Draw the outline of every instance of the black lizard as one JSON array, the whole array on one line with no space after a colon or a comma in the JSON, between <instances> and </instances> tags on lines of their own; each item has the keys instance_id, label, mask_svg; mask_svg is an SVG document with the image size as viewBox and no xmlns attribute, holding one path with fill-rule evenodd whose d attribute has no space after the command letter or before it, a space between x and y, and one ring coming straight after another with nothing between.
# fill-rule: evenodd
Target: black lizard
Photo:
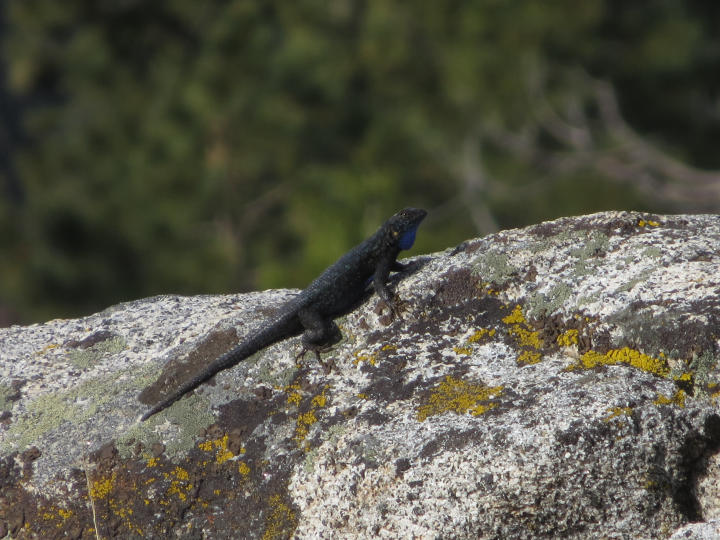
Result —
<instances>
[{"instance_id":1,"label":"black lizard","mask_svg":"<svg viewBox=\"0 0 720 540\"><path fill-rule=\"evenodd\" d=\"M406 208L391 217L369 238L349 251L328 268L305 289L282 306L274 318L231 350L217 358L193 378L188 381L142 416L142 421L161 411L221 371L232 367L256 352L277 342L298 334L304 329L302 339L305 351L315 349L332 341L340 333L333 319L353 307L365 293L370 279L379 296L395 314L396 306L387 285L390 272L403 270L405 266L396 260L400 251L409 249L413 245L417 228L428 212L422 209Z\"/></svg>"}]
</instances>

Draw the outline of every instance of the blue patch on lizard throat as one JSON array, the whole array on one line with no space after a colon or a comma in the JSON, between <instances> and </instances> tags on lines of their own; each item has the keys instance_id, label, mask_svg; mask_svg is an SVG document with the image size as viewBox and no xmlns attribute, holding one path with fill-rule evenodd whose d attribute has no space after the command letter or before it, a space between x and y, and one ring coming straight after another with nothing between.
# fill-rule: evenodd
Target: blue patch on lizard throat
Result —
<instances>
[{"instance_id":1,"label":"blue patch on lizard throat","mask_svg":"<svg viewBox=\"0 0 720 540\"><path fill-rule=\"evenodd\" d=\"M416 235L417 230L417 226L414 228L409 230L402 234L399 240L398 244L401 250L407 250L411 248L414 243Z\"/></svg>"}]
</instances>

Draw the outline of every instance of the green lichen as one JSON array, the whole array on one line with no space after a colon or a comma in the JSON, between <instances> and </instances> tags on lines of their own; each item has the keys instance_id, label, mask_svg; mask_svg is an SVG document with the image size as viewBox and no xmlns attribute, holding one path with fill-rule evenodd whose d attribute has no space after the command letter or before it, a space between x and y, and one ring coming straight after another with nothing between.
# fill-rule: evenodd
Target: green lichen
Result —
<instances>
[{"instance_id":1,"label":"green lichen","mask_svg":"<svg viewBox=\"0 0 720 540\"><path fill-rule=\"evenodd\" d=\"M22 448L35 443L46 433L59 428L64 424L77 424L87 421L101 410L103 406L113 401L119 395L147 384L153 379L155 369L152 365L133 371L134 376L123 380L115 373L91 379L66 392L57 392L41 396L28 403L26 413L18 416L10 426L0 445L0 451L8 451L14 448Z\"/></svg>"},{"instance_id":2,"label":"green lichen","mask_svg":"<svg viewBox=\"0 0 720 540\"><path fill-rule=\"evenodd\" d=\"M667 335L679 332L678 315L674 310L656 313L650 307L638 309L633 306L629 306L606 318L604 322L621 330L622 334L621 340L625 343L633 343L636 347L644 350L661 351L667 343ZM679 351L673 351L671 355L679 355Z\"/></svg>"},{"instance_id":3,"label":"green lichen","mask_svg":"<svg viewBox=\"0 0 720 540\"><path fill-rule=\"evenodd\" d=\"M578 276L589 275L592 271L593 267L598 264L592 261L597 260L598 255L607 251L609 240L608 236L597 231L592 231L589 236L580 242L580 247L570 250L570 255L578 259L575 265L575 271Z\"/></svg>"},{"instance_id":4,"label":"green lichen","mask_svg":"<svg viewBox=\"0 0 720 540\"><path fill-rule=\"evenodd\" d=\"M633 289L638 283L642 283L646 281L649 274L643 274L645 275L635 277L620 285L612 292L615 294L623 292L627 292Z\"/></svg>"},{"instance_id":5,"label":"green lichen","mask_svg":"<svg viewBox=\"0 0 720 540\"><path fill-rule=\"evenodd\" d=\"M698 355L694 355L688 366L688 371L693 374L694 386L694 397L698 398L706 398L710 397L710 392L712 385L710 379L710 375L715 369L718 363L718 358L709 351L706 351Z\"/></svg>"},{"instance_id":6,"label":"green lichen","mask_svg":"<svg viewBox=\"0 0 720 540\"><path fill-rule=\"evenodd\" d=\"M323 438L323 442L329 442L331 447L335 447L342 436L347 430L347 426L344 424L336 424L331 426L327 429ZM303 468L306 473L312 473L319 453L317 449L312 449L306 452Z\"/></svg>"},{"instance_id":7,"label":"green lichen","mask_svg":"<svg viewBox=\"0 0 720 540\"><path fill-rule=\"evenodd\" d=\"M73 350L68 354L67 361L74 366L81 369L86 369L100 361L105 354L116 354L124 350L127 346L127 342L120 336L115 337L98 343L84 350Z\"/></svg>"},{"instance_id":8,"label":"green lichen","mask_svg":"<svg viewBox=\"0 0 720 540\"><path fill-rule=\"evenodd\" d=\"M650 247L645 248L641 254L641 258L657 258L662 257L663 253L662 249L652 246L648 246Z\"/></svg>"},{"instance_id":9,"label":"green lichen","mask_svg":"<svg viewBox=\"0 0 720 540\"><path fill-rule=\"evenodd\" d=\"M128 427L118 438L117 446L120 455L124 460L132 457L132 445L126 443L131 440L142 441L147 448L158 441L166 445L165 454L169 459L183 454L192 448L197 437L197 433L213 424L216 420L211 410L210 401L197 392L180 400L144 422L137 422ZM166 438L156 432L156 427L168 421L175 427L171 438Z\"/></svg>"},{"instance_id":10,"label":"green lichen","mask_svg":"<svg viewBox=\"0 0 720 540\"><path fill-rule=\"evenodd\" d=\"M419 407L417 411L417 419L422 422L431 416L453 411L457 414L464 414L468 412L475 416L480 415L497 406L497 403L490 401L493 397L499 396L503 390L503 386L491 387L480 384L470 383L447 375L447 378L432 390L426 404Z\"/></svg>"},{"instance_id":11,"label":"green lichen","mask_svg":"<svg viewBox=\"0 0 720 540\"><path fill-rule=\"evenodd\" d=\"M527 311L529 316L534 318L539 317L545 313L549 314L554 312L566 304L573 293L572 289L566 282L561 282L555 286L546 294L534 294L527 300Z\"/></svg>"},{"instance_id":12,"label":"green lichen","mask_svg":"<svg viewBox=\"0 0 720 540\"><path fill-rule=\"evenodd\" d=\"M13 403L10 397L15 393L12 388L6 385L0 385L0 411L7 411L11 410Z\"/></svg>"},{"instance_id":13,"label":"green lichen","mask_svg":"<svg viewBox=\"0 0 720 540\"><path fill-rule=\"evenodd\" d=\"M274 387L283 387L289 385L295 379L298 368L293 364L279 370L275 364L268 362L257 362L265 352L261 351L248 358L245 363L249 363L253 365L257 365L259 381L266 383Z\"/></svg>"},{"instance_id":14,"label":"green lichen","mask_svg":"<svg viewBox=\"0 0 720 540\"><path fill-rule=\"evenodd\" d=\"M485 281L501 286L503 285L518 273L519 269L511 265L507 254L496 251L488 251L479 256L473 263L473 273L481 277Z\"/></svg>"}]
</instances>

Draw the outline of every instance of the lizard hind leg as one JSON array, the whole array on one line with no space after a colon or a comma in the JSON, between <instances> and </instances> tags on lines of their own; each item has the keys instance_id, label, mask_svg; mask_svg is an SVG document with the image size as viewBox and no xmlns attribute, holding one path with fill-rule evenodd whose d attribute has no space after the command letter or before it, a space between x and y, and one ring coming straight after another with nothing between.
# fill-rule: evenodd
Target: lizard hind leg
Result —
<instances>
[{"instance_id":1,"label":"lizard hind leg","mask_svg":"<svg viewBox=\"0 0 720 540\"><path fill-rule=\"evenodd\" d=\"M308 309L303 309L297 314L305 330L302 336L303 349L296 357L296 362L302 361L308 352L313 352L319 362L323 367L326 373L329 373L331 366L320 358L320 353L329 351L342 337L339 329L332 319L322 317L318 312Z\"/></svg>"}]
</instances>

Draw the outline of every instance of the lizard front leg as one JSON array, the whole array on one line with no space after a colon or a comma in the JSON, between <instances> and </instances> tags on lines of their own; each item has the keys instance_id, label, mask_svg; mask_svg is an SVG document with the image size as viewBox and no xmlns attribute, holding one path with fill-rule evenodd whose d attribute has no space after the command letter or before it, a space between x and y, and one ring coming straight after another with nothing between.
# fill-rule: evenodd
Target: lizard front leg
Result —
<instances>
[{"instance_id":1,"label":"lizard front leg","mask_svg":"<svg viewBox=\"0 0 720 540\"><path fill-rule=\"evenodd\" d=\"M394 296L389 289L387 285L390 272L400 270L404 268L402 264L397 262L395 256L382 258L376 268L373 277L373 286L378 295L391 312L394 317L400 318L397 303Z\"/></svg>"}]
</instances>

